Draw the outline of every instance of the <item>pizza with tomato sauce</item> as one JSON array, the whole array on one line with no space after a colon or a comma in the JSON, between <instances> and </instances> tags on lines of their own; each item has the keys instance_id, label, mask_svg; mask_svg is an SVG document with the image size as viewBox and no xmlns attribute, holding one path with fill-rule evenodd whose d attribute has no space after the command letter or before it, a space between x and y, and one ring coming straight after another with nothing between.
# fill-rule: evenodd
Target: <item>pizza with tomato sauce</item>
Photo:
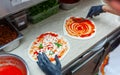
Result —
<instances>
[{"instance_id":1,"label":"pizza with tomato sauce","mask_svg":"<svg viewBox=\"0 0 120 75\"><path fill-rule=\"evenodd\" d=\"M95 26L93 22L87 19L81 18L77 18L79 17L75 18L77 17L70 17L66 19L64 24L64 28L65 34L66 34L71 37L80 39L84 39L92 37L95 33L96 29L95 30Z\"/></svg>"},{"instance_id":2,"label":"pizza with tomato sauce","mask_svg":"<svg viewBox=\"0 0 120 75\"><path fill-rule=\"evenodd\" d=\"M48 32L44 33L37 37L34 41L33 43L32 41L32 44L29 49L29 53L28 51L30 58L31 58L35 61L39 60L37 58L37 57L39 53L43 52L47 55L51 62L55 61L54 57L56 56L54 55L57 55L59 59L63 58L68 51L69 50L69 46L67 40L61 36L56 33L52 32Z\"/></svg>"}]
</instances>

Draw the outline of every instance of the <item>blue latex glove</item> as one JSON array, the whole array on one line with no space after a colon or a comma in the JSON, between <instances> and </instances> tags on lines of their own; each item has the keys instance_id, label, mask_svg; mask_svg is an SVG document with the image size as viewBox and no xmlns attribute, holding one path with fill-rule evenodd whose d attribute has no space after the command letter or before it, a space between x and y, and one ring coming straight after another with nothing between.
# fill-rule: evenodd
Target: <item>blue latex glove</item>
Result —
<instances>
[{"instance_id":1,"label":"blue latex glove","mask_svg":"<svg viewBox=\"0 0 120 75\"><path fill-rule=\"evenodd\" d=\"M89 18L93 18L93 16L95 16L99 15L99 14L104 12L102 8L103 5L99 5L97 6L92 6L89 11L86 17L86 18L91 17Z\"/></svg>"},{"instance_id":2,"label":"blue latex glove","mask_svg":"<svg viewBox=\"0 0 120 75\"><path fill-rule=\"evenodd\" d=\"M48 58L45 53L40 54L39 52L38 58L38 62L37 63L42 70L46 75L62 75L61 72L61 65L59 60L56 54L55 58L56 64L51 63L49 59Z\"/></svg>"}]
</instances>

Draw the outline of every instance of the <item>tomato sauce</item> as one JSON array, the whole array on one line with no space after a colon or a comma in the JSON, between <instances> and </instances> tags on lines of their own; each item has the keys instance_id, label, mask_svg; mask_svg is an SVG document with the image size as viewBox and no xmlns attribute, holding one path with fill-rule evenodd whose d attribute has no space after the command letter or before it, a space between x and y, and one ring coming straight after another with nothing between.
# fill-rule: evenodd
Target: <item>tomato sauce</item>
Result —
<instances>
[{"instance_id":1,"label":"tomato sauce","mask_svg":"<svg viewBox=\"0 0 120 75\"><path fill-rule=\"evenodd\" d=\"M66 21L66 25L65 28L66 26L66 31L67 31L69 35L77 37L85 38L86 37L90 37L94 32L95 34L95 27L93 23L89 20L83 19L85 18L81 18L69 17L71 18Z\"/></svg>"},{"instance_id":2,"label":"tomato sauce","mask_svg":"<svg viewBox=\"0 0 120 75\"><path fill-rule=\"evenodd\" d=\"M20 69L15 66L9 65L1 67L0 68L0 75L23 75Z\"/></svg>"},{"instance_id":3,"label":"tomato sauce","mask_svg":"<svg viewBox=\"0 0 120 75\"><path fill-rule=\"evenodd\" d=\"M45 37L43 36L50 35L56 37L59 35L57 34L56 34L48 32L49 33L41 34L38 38L38 39L43 38Z\"/></svg>"}]
</instances>

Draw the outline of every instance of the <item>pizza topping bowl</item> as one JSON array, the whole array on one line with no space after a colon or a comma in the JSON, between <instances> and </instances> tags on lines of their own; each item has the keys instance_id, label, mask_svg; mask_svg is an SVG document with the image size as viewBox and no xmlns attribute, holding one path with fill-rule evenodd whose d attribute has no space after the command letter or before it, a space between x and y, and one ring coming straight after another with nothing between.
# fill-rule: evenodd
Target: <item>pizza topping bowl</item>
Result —
<instances>
[{"instance_id":1,"label":"pizza topping bowl","mask_svg":"<svg viewBox=\"0 0 120 75\"><path fill-rule=\"evenodd\" d=\"M94 26L93 22L90 21L90 20L82 18L71 17L69 18L65 21L64 27L65 31L67 34L68 35L75 38L81 38L82 39L90 37L95 33L95 24Z\"/></svg>"},{"instance_id":2,"label":"pizza topping bowl","mask_svg":"<svg viewBox=\"0 0 120 75\"><path fill-rule=\"evenodd\" d=\"M34 60L37 61L37 58L38 54L43 52L47 55L50 60L50 61L54 61L55 59L54 60L55 55L59 55L57 56L61 59L63 56L64 55L65 55L69 48L68 47L68 42L65 40L67 39L65 39L59 35L53 32L47 32L42 34L38 37L37 37L30 47L29 52L28 52L30 57Z\"/></svg>"}]
</instances>

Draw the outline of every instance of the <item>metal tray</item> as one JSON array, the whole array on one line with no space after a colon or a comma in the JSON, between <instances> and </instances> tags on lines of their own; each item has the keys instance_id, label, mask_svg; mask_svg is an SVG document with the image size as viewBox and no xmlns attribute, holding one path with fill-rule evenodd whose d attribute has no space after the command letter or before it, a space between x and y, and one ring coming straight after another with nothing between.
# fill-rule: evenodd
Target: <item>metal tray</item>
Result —
<instances>
[{"instance_id":1,"label":"metal tray","mask_svg":"<svg viewBox=\"0 0 120 75\"><path fill-rule=\"evenodd\" d=\"M24 38L23 37L23 35L17 30L18 29L14 27L16 26L12 25L11 21L10 23L9 20L8 20L5 18L0 20L0 24L5 25L7 25L10 29L15 30L17 34L17 38L8 43L4 45L0 45L0 50L9 51L13 50L18 47L20 43L20 39Z\"/></svg>"}]
</instances>

